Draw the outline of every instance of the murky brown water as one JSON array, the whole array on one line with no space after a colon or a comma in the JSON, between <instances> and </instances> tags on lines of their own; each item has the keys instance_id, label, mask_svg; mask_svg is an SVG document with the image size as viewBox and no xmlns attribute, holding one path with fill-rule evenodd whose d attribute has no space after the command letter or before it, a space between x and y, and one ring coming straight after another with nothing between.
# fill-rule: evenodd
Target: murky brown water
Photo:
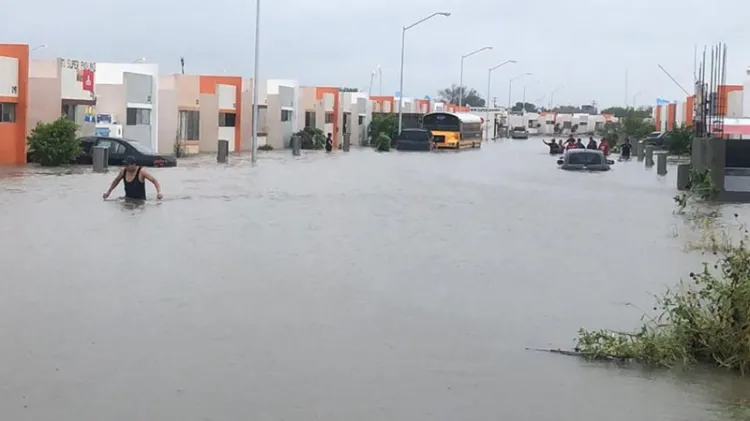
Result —
<instances>
[{"instance_id":1,"label":"murky brown water","mask_svg":"<svg viewBox=\"0 0 750 421\"><path fill-rule=\"evenodd\" d=\"M560 172L542 144L533 140L492 143L480 151L438 154L354 152L310 155L294 161L288 153L263 155L256 168L237 158L230 166L219 166L209 158L182 161L180 168L153 171L162 182L166 200L133 209L116 200L103 202L100 197L113 176L82 172L57 176L38 169L0 170L0 268L0 414L11 421L256 420L576 420L725 420L725 402L750 395L749 384L724 374L647 372L529 351L524 347L568 347L580 326L628 329L637 325L641 313L624 303L650 308L651 296L697 267L702 258L683 252L686 229L673 214L674 170L663 180L637 162L619 163L606 175Z\"/></svg>"}]
</instances>

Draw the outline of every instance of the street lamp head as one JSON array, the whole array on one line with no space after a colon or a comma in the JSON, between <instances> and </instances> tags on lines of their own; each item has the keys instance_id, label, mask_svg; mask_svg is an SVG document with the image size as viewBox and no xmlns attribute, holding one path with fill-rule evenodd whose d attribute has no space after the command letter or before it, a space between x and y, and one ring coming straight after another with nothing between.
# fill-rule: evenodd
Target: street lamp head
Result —
<instances>
[{"instance_id":1,"label":"street lamp head","mask_svg":"<svg viewBox=\"0 0 750 421\"><path fill-rule=\"evenodd\" d=\"M439 15L446 16L446 17L451 16L451 13L449 12L439 12L435 14Z\"/></svg>"}]
</instances>

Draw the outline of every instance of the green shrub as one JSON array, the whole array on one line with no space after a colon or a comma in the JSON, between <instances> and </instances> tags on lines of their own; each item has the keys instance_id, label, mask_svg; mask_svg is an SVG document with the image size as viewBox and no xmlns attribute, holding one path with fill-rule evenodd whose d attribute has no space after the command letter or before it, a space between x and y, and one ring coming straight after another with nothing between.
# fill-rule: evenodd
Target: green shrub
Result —
<instances>
[{"instance_id":1,"label":"green shrub","mask_svg":"<svg viewBox=\"0 0 750 421\"><path fill-rule=\"evenodd\" d=\"M692 145L694 136L694 132L690 126L682 125L674 128L666 134L666 147L671 155L689 155L692 150Z\"/></svg>"},{"instance_id":2,"label":"green shrub","mask_svg":"<svg viewBox=\"0 0 750 421\"><path fill-rule=\"evenodd\" d=\"M704 263L701 271L689 274L689 279L680 283L678 287L657 298L653 310L660 312L656 317L646 317L646 322L638 331L627 333L602 330L592 331L580 330L576 350L587 358L634 360L643 363L662 366L686 365L698 363L710 364L746 374L750 368L750 245L747 231L744 225L739 225L741 237L740 241L732 241L731 236L723 232L717 235L710 224L706 224L702 241L689 247L717 257L716 263Z\"/></svg>"},{"instance_id":3,"label":"green shrub","mask_svg":"<svg viewBox=\"0 0 750 421\"><path fill-rule=\"evenodd\" d=\"M272 145L266 144L264 145L258 146L258 148L257 149L261 151L271 151L274 149Z\"/></svg>"},{"instance_id":4,"label":"green shrub","mask_svg":"<svg viewBox=\"0 0 750 421\"><path fill-rule=\"evenodd\" d=\"M39 163L43 166L57 166L69 164L75 161L82 151L81 146L76 134L78 127L75 122L65 117L61 117L54 121L49 123L38 122L27 138L29 151L29 154L33 162Z\"/></svg>"},{"instance_id":5,"label":"green shrub","mask_svg":"<svg viewBox=\"0 0 750 421\"><path fill-rule=\"evenodd\" d=\"M377 151L382 152L386 152L390 151L391 147L391 138L387 135L383 133L381 133L378 137L376 141L376 147Z\"/></svg>"},{"instance_id":6,"label":"green shrub","mask_svg":"<svg viewBox=\"0 0 750 421\"><path fill-rule=\"evenodd\" d=\"M307 150L317 150L325 148L326 137L322 130L316 128L307 127L293 134L301 138L301 143L300 148Z\"/></svg>"}]
</instances>

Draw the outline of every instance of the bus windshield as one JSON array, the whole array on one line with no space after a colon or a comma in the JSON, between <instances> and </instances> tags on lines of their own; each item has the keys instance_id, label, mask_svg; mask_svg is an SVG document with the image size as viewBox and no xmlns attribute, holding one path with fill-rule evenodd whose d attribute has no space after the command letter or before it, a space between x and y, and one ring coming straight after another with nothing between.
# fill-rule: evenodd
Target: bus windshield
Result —
<instances>
[{"instance_id":1,"label":"bus windshield","mask_svg":"<svg viewBox=\"0 0 750 421\"><path fill-rule=\"evenodd\" d=\"M461 122L458 117L453 115L435 113L437 114L428 114L423 117L423 128L432 131L444 131L459 132L461 129Z\"/></svg>"}]
</instances>

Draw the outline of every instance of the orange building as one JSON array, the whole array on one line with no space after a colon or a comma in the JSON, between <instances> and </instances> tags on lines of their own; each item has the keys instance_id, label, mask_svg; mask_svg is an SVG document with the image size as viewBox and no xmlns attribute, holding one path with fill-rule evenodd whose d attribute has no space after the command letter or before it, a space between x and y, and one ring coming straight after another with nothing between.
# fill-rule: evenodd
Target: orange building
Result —
<instances>
[{"instance_id":1,"label":"orange building","mask_svg":"<svg viewBox=\"0 0 750 421\"><path fill-rule=\"evenodd\" d=\"M29 49L28 45L14 44L0 44L0 164L26 164L26 140L28 101L28 91Z\"/></svg>"},{"instance_id":2,"label":"orange building","mask_svg":"<svg viewBox=\"0 0 750 421\"><path fill-rule=\"evenodd\" d=\"M684 101L661 105L657 105L654 109L653 113L654 123L657 131L667 131L672 130L681 126L690 126L693 124L695 100L695 95L690 95ZM743 85L719 85L716 95L716 104L714 111L716 116L727 117L741 117L742 111Z\"/></svg>"},{"instance_id":3,"label":"orange building","mask_svg":"<svg viewBox=\"0 0 750 421\"><path fill-rule=\"evenodd\" d=\"M373 112L384 113L388 113L397 112L394 96L371 96L370 99L373 103Z\"/></svg>"}]
</instances>

